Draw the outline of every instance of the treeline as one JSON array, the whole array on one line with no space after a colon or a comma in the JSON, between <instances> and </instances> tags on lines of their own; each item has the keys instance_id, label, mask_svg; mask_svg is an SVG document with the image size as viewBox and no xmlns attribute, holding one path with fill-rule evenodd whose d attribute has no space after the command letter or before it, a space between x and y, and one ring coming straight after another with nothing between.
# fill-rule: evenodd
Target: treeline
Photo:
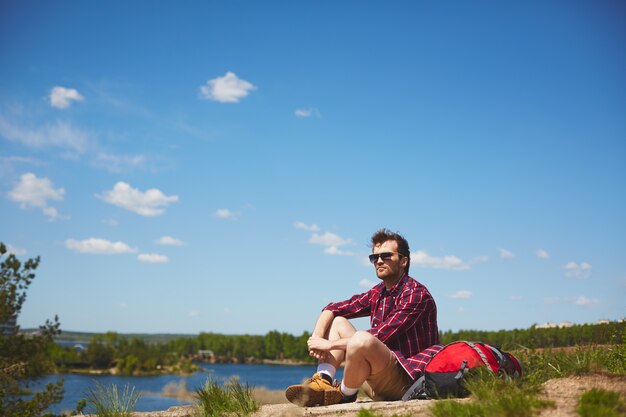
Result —
<instances>
[{"instance_id":1,"label":"treeline","mask_svg":"<svg viewBox=\"0 0 626 417\"><path fill-rule=\"evenodd\" d=\"M131 375L166 372L187 373L196 370L195 362L201 360L210 360L214 362L244 363L257 363L266 360L277 360L303 362L314 362L308 355L306 342L310 335L307 331L298 336L276 331L271 331L264 335L227 335L212 333L204 333L191 337L180 337L163 342L150 341L135 336L131 337L111 332L94 336L85 350L81 351L56 345L51 353L60 371L83 369L88 370L109 370L114 369L116 373ZM605 324L590 324L559 328L537 328L491 331L465 330L455 332L449 331L440 333L440 342L445 344L458 340L470 340L487 342L507 350L561 347L581 345L621 343L626 336L626 322L612 322Z\"/></svg>"},{"instance_id":2,"label":"treeline","mask_svg":"<svg viewBox=\"0 0 626 417\"><path fill-rule=\"evenodd\" d=\"M101 370L127 375L140 375L169 372L178 373L188 373L198 369L194 362L201 360L232 363L256 363L265 360L276 360L312 362L307 350L306 341L311 335L305 331L300 337L272 330L264 336L256 335L227 335L211 333L202 333L194 337L181 337L162 343L150 342L138 337L129 337L113 332L93 336L85 350L78 350L70 347L52 346L50 352L59 371Z\"/></svg>"},{"instance_id":3,"label":"treeline","mask_svg":"<svg viewBox=\"0 0 626 417\"><path fill-rule=\"evenodd\" d=\"M506 350L513 350L521 348L528 348L532 349L541 348L565 347L583 345L621 343L626 336L626 321L597 324L590 324L576 325L569 327L539 328L534 326L527 329L522 329L491 331L463 330L456 332L449 331L440 333L440 343L445 344L458 340L482 341L501 347Z\"/></svg>"}]
</instances>

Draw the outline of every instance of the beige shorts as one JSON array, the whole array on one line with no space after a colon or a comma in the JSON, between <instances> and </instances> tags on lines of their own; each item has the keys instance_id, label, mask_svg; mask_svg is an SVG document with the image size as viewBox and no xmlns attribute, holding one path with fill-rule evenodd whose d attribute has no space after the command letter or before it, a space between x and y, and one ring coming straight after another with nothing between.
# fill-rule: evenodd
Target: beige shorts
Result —
<instances>
[{"instance_id":1,"label":"beige shorts","mask_svg":"<svg viewBox=\"0 0 626 417\"><path fill-rule=\"evenodd\" d=\"M366 394L375 401L393 401L401 399L403 395L413 382L411 378L399 363L395 355L390 351L389 361L385 369L369 377L362 387Z\"/></svg>"}]
</instances>

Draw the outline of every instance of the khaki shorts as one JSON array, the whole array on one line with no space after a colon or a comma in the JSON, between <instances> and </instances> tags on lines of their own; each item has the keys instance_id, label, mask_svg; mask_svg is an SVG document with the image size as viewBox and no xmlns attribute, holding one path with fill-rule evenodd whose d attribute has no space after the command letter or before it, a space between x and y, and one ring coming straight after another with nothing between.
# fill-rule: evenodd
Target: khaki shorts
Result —
<instances>
[{"instance_id":1,"label":"khaki shorts","mask_svg":"<svg viewBox=\"0 0 626 417\"><path fill-rule=\"evenodd\" d=\"M395 355L390 351L389 361L385 369L369 377L362 387L366 394L375 401L393 401L401 399L404 394L413 382L411 378L399 363Z\"/></svg>"}]
</instances>

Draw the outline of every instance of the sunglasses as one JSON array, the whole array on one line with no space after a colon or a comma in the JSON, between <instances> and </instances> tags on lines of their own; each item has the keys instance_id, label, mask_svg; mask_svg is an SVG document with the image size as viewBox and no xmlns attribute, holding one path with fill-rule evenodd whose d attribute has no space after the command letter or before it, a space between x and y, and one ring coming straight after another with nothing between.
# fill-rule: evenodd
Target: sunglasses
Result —
<instances>
[{"instance_id":1,"label":"sunglasses","mask_svg":"<svg viewBox=\"0 0 626 417\"><path fill-rule=\"evenodd\" d=\"M380 258L384 261L391 259L394 254L396 253L401 256L406 256L398 252L381 252L383 253L372 254L368 256L370 261L372 264L376 264L379 258Z\"/></svg>"}]
</instances>

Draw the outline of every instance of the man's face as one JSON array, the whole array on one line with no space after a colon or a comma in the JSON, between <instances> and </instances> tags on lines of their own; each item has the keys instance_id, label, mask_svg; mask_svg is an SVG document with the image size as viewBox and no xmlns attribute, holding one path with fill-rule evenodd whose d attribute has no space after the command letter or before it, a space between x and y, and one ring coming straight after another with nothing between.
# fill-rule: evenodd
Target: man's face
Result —
<instances>
[{"instance_id":1,"label":"man's face","mask_svg":"<svg viewBox=\"0 0 626 417\"><path fill-rule=\"evenodd\" d=\"M403 273L407 263L407 259L398 253L398 247L397 242L393 240L390 240L383 243L375 245L372 253L375 254L390 252L394 254L391 258L383 260L382 257L378 257L374 264L376 272L378 278L385 281L392 281L400 277Z\"/></svg>"}]
</instances>

